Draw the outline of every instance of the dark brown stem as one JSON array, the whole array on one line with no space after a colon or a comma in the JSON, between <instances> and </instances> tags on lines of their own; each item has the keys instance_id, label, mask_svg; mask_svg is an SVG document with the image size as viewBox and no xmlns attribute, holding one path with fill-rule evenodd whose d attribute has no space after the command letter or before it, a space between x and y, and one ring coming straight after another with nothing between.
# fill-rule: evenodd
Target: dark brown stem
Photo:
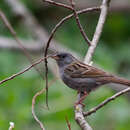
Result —
<instances>
[{"instance_id":1,"label":"dark brown stem","mask_svg":"<svg viewBox=\"0 0 130 130\"><path fill-rule=\"evenodd\" d=\"M39 124L41 129L44 130L45 130L45 129L42 122L40 121L35 113L34 107L35 107L36 102L36 98L45 92L47 90L44 88L38 92L33 96L32 101L32 114L37 123ZM48 87L50 87L57 79L56 78L50 82Z\"/></svg>"},{"instance_id":2,"label":"dark brown stem","mask_svg":"<svg viewBox=\"0 0 130 130\"><path fill-rule=\"evenodd\" d=\"M49 3L50 4L51 4L62 7L72 10L72 7L64 4L60 3L50 0L42 0Z\"/></svg>"},{"instance_id":3,"label":"dark brown stem","mask_svg":"<svg viewBox=\"0 0 130 130\"><path fill-rule=\"evenodd\" d=\"M87 42L90 47L91 43L91 42L87 36L80 22L80 20L78 16L78 14L75 8L75 4L73 0L70 0L70 1L74 15L76 20L77 26L78 26L81 33L86 42L86 44Z\"/></svg>"},{"instance_id":4,"label":"dark brown stem","mask_svg":"<svg viewBox=\"0 0 130 130\"><path fill-rule=\"evenodd\" d=\"M39 120L35 113L35 110L34 109L37 96L38 96L45 92L45 88L42 89L42 90L38 92L33 96L32 103L32 114L35 120L40 126L41 129L44 130L45 130L45 129L42 122Z\"/></svg>"},{"instance_id":5,"label":"dark brown stem","mask_svg":"<svg viewBox=\"0 0 130 130\"><path fill-rule=\"evenodd\" d=\"M110 97L102 102L102 103L88 111L89 112L84 112L84 116L88 116L92 114L93 113L94 113L101 108L113 100L114 100L118 97L128 92L130 92L130 88L127 88L117 93L111 97Z\"/></svg>"},{"instance_id":6,"label":"dark brown stem","mask_svg":"<svg viewBox=\"0 0 130 130\"><path fill-rule=\"evenodd\" d=\"M42 58L41 59L34 63L30 66L24 69L24 70L12 75L12 76L9 77L1 81L0 80L0 84L4 84L2 83L9 81L7 80L11 80L20 75L26 72L32 68L33 67L45 60L45 59L50 57L51 56L46 56L48 57Z\"/></svg>"},{"instance_id":7,"label":"dark brown stem","mask_svg":"<svg viewBox=\"0 0 130 130\"><path fill-rule=\"evenodd\" d=\"M68 129L71 130L71 125L67 117L67 115L65 118L67 123Z\"/></svg>"}]
</instances>

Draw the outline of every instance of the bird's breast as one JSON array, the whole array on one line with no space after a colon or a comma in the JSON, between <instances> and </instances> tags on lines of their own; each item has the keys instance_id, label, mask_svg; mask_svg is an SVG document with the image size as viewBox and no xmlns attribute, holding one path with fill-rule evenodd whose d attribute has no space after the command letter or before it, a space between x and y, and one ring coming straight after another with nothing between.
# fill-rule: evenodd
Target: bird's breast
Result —
<instances>
[{"instance_id":1,"label":"bird's breast","mask_svg":"<svg viewBox=\"0 0 130 130\"><path fill-rule=\"evenodd\" d=\"M66 73L63 72L65 71L61 71L60 74L63 81L67 86L73 89L77 90L90 92L91 90L97 87L97 85L95 79L89 78L74 78L70 77L71 76L66 74Z\"/></svg>"}]
</instances>

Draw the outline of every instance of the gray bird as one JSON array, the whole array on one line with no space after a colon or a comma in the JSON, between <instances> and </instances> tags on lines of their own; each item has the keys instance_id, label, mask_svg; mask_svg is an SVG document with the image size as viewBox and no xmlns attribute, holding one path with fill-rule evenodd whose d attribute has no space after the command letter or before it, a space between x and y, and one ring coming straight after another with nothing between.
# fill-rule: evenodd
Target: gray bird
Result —
<instances>
[{"instance_id":1,"label":"gray bird","mask_svg":"<svg viewBox=\"0 0 130 130\"><path fill-rule=\"evenodd\" d=\"M68 53L58 53L52 56L51 57L56 60L56 61L58 65L61 78L65 84L69 87L73 89L78 90L78 92L86 92L88 93L100 86L106 84L111 83L122 84L130 87L130 80L127 80L108 73L102 70L97 68L83 63L78 60L70 54Z\"/></svg>"}]
</instances>

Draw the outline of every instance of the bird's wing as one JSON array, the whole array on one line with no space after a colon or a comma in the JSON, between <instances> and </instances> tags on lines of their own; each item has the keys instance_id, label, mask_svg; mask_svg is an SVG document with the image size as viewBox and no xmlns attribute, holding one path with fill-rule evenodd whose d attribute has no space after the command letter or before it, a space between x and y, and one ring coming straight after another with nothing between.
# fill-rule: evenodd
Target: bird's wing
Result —
<instances>
[{"instance_id":1,"label":"bird's wing","mask_svg":"<svg viewBox=\"0 0 130 130\"><path fill-rule=\"evenodd\" d=\"M112 76L106 72L103 71L103 70L96 68L92 66L90 66L86 64L80 63L82 62L76 61L78 62L75 62L69 65L65 68L64 72L73 78L92 78L101 77L105 77Z\"/></svg>"}]
</instances>

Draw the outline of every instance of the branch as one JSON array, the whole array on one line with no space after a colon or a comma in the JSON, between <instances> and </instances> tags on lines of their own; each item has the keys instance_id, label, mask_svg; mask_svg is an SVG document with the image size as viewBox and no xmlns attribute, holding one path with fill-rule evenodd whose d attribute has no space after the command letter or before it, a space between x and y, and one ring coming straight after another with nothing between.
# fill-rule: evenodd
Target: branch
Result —
<instances>
[{"instance_id":1,"label":"branch","mask_svg":"<svg viewBox=\"0 0 130 130\"><path fill-rule=\"evenodd\" d=\"M46 56L48 57L41 58L41 59L37 61L33 64L30 66L24 69L24 70L12 75L12 76L9 77L1 81L0 80L0 84L4 84L2 83L9 81L7 80L11 80L20 75L26 72L36 65L40 63L45 60L45 59L50 57L51 55Z\"/></svg>"},{"instance_id":2,"label":"branch","mask_svg":"<svg viewBox=\"0 0 130 130\"><path fill-rule=\"evenodd\" d=\"M42 122L39 120L35 113L34 106L35 108L36 98L45 92L47 90L44 88L38 92L33 96L32 101L32 114L37 123L39 124L41 129L44 130L45 130L45 129ZM50 82L49 87L56 81L56 78Z\"/></svg>"},{"instance_id":3,"label":"branch","mask_svg":"<svg viewBox=\"0 0 130 130\"><path fill-rule=\"evenodd\" d=\"M38 95L39 97L43 92L44 94L45 88L42 89L42 90L38 92L33 96L32 103L32 113L33 117L38 124L39 124L41 129L44 130L45 130L45 129L42 122L39 120L35 113L34 106L35 108L35 102L37 101L35 101Z\"/></svg>"},{"instance_id":4,"label":"branch","mask_svg":"<svg viewBox=\"0 0 130 130\"><path fill-rule=\"evenodd\" d=\"M84 60L84 63L89 64L91 63L91 60L96 47L100 37L105 21L108 10L109 2L111 1L107 0L103 0L101 7L101 11L97 26L92 40L91 45L88 50L86 56ZM76 105L75 110L75 118L77 121L80 127L84 130L92 130L92 129L89 125L85 119L84 115L83 114L83 106L81 104L77 104L79 105ZM77 102L79 102L82 94L81 92L78 96L76 103Z\"/></svg>"},{"instance_id":5,"label":"branch","mask_svg":"<svg viewBox=\"0 0 130 130\"><path fill-rule=\"evenodd\" d=\"M71 130L71 125L67 117L65 119L69 130Z\"/></svg>"},{"instance_id":6,"label":"branch","mask_svg":"<svg viewBox=\"0 0 130 130\"><path fill-rule=\"evenodd\" d=\"M124 0L123 3L119 0L117 1L112 1L111 7L109 8L111 13L115 12L118 13L116 12L120 13L125 12L125 13L129 13L130 11L130 5L128 0ZM96 1L96 0L95 1L89 0L83 0L81 1L76 1L77 5L76 3L76 9L81 9L79 10L86 8L92 7L99 4L100 1ZM64 4L68 4L67 0L62 0L63 4L64 2ZM39 6L40 9L41 7L41 2L37 1L36 1ZM51 6L48 5L46 5L48 6L44 5L43 4L44 8L48 8ZM62 1L61 0L57 0L55 1L60 2Z\"/></svg>"},{"instance_id":7,"label":"branch","mask_svg":"<svg viewBox=\"0 0 130 130\"><path fill-rule=\"evenodd\" d=\"M91 43L91 42L87 36L80 22L80 20L78 16L78 14L75 8L75 4L73 0L69 0L71 4L73 12L74 15L76 20L77 26L78 26L81 33L86 42L86 44L87 42L90 47Z\"/></svg>"},{"instance_id":8,"label":"branch","mask_svg":"<svg viewBox=\"0 0 130 130\"><path fill-rule=\"evenodd\" d=\"M89 125L85 119L84 115L83 114L83 106L81 104L77 104L75 107L75 119L78 124L82 130L92 130L91 126ZM77 100L76 102L78 102L82 96L81 92L79 95L78 93Z\"/></svg>"},{"instance_id":9,"label":"branch","mask_svg":"<svg viewBox=\"0 0 130 130\"><path fill-rule=\"evenodd\" d=\"M69 6L64 4L60 3L50 0L42 0L49 3L50 4L51 4L62 7L66 8L70 10L72 10L72 7Z\"/></svg>"},{"instance_id":10,"label":"branch","mask_svg":"<svg viewBox=\"0 0 130 130\"><path fill-rule=\"evenodd\" d=\"M118 97L128 92L130 92L130 88L127 88L117 93L111 97L103 101L102 103L88 111L89 112L84 112L84 116L88 116L92 114L93 113L97 112L96 111L104 106L113 100L114 100Z\"/></svg>"},{"instance_id":11,"label":"branch","mask_svg":"<svg viewBox=\"0 0 130 130\"><path fill-rule=\"evenodd\" d=\"M91 45L88 50L86 55L85 58L84 62L88 64L89 64L92 58L93 54L95 50L100 37L102 32L103 28L106 18L108 11L109 4L110 0L103 0L102 3L101 7L101 11L100 15L96 29L96 30L93 37L91 44Z\"/></svg>"}]
</instances>

